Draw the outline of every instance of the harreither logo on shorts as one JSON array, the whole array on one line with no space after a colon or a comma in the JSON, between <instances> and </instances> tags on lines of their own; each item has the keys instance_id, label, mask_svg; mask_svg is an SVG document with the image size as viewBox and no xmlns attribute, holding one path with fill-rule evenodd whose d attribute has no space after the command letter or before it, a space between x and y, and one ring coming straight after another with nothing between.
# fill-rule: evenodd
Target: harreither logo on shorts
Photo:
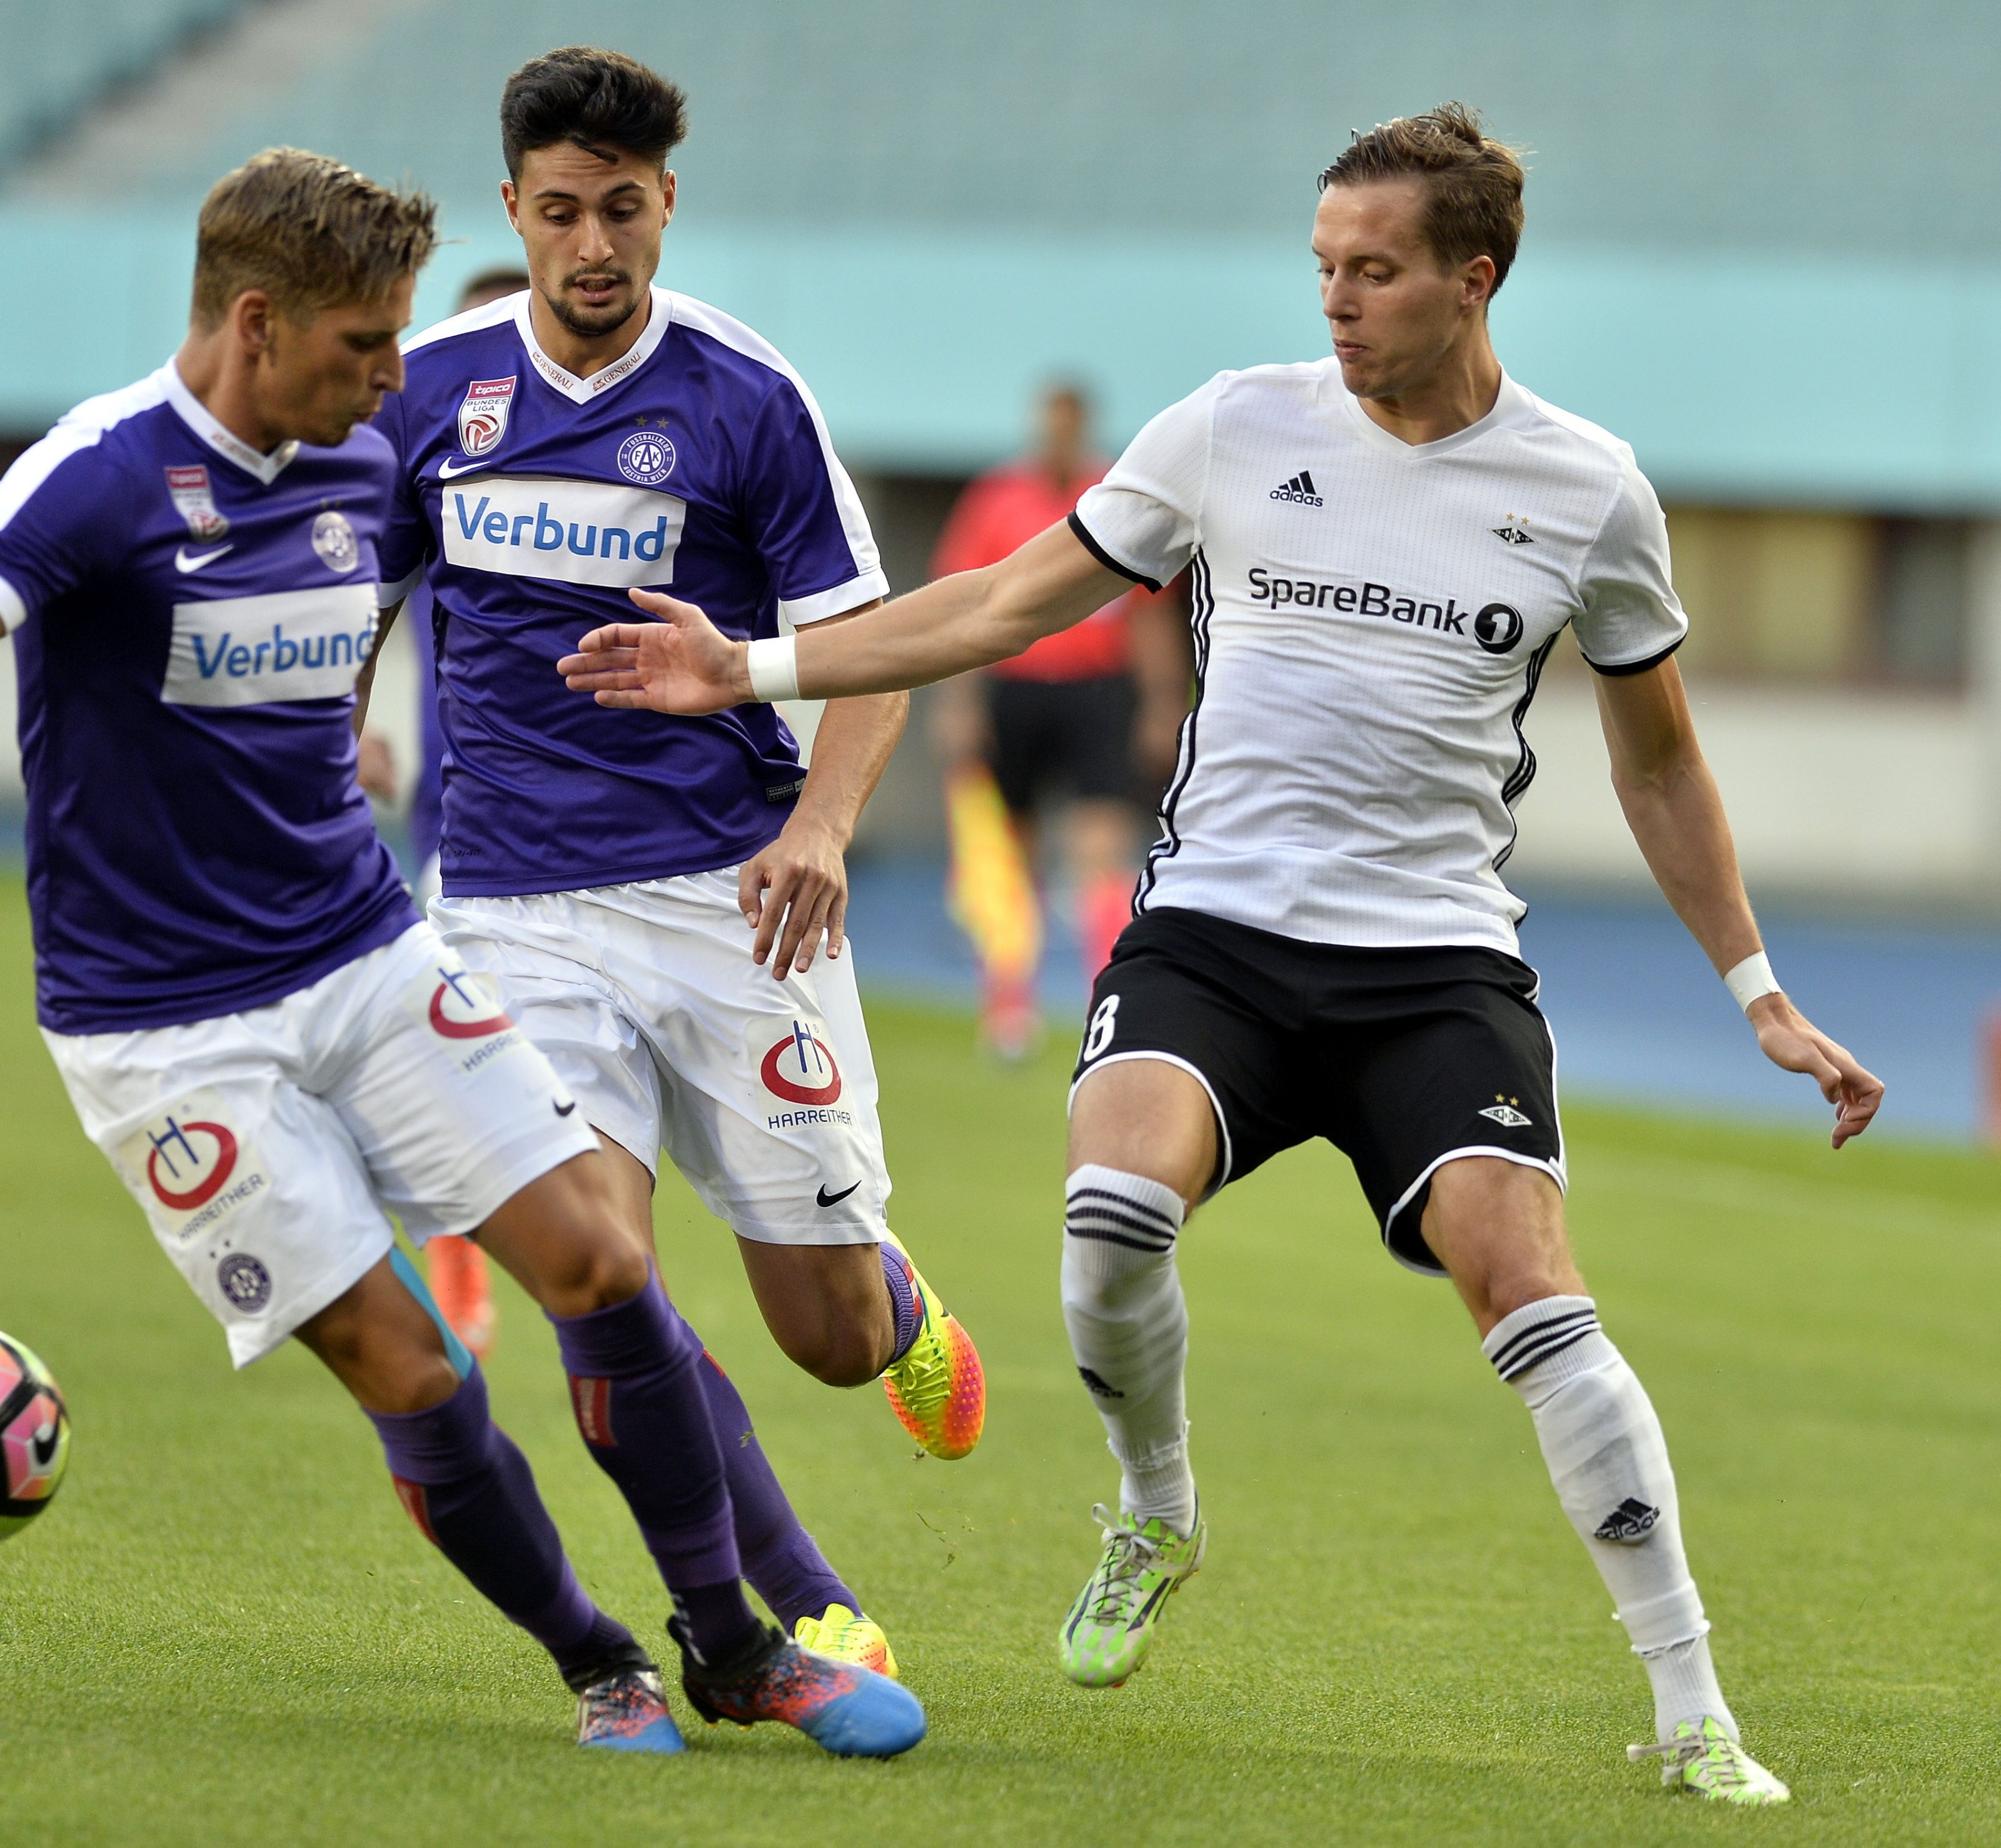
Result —
<instances>
[{"instance_id":1,"label":"harreither logo on shorts","mask_svg":"<svg viewBox=\"0 0 2001 1848\"><path fill-rule=\"evenodd\" d=\"M685 501L648 489L558 479L484 475L441 485L443 545L447 562L461 568L615 588L669 584L686 513Z\"/></svg>"},{"instance_id":2,"label":"harreither logo on shorts","mask_svg":"<svg viewBox=\"0 0 2001 1848\"><path fill-rule=\"evenodd\" d=\"M378 621L375 584L357 583L301 591L178 604L161 697L163 703L196 706L229 707L339 698L351 694L357 673L372 652Z\"/></svg>"},{"instance_id":3,"label":"harreither logo on shorts","mask_svg":"<svg viewBox=\"0 0 2001 1848\"><path fill-rule=\"evenodd\" d=\"M767 1129L776 1129L853 1122L851 1112L840 1105L844 1084L823 1023L795 1019L787 1035L769 1046L758 1059L759 1077L767 1092L791 1107L767 1112ZM770 1030L752 1029L753 1053L758 1040Z\"/></svg>"},{"instance_id":4,"label":"harreither logo on shorts","mask_svg":"<svg viewBox=\"0 0 2001 1848\"><path fill-rule=\"evenodd\" d=\"M125 1166L141 1185L142 1199L150 1202L155 1222L178 1241L190 1241L270 1189L270 1178L238 1129L231 1125L229 1108L214 1091L205 1088L188 1095L175 1107L144 1125L124 1143L120 1152Z\"/></svg>"}]
</instances>

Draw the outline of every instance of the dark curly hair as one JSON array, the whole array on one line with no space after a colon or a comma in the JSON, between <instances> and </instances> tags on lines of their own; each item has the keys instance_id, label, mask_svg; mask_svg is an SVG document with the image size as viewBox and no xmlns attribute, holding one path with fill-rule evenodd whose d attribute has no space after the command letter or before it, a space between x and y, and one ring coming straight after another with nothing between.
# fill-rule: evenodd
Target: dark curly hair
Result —
<instances>
[{"instance_id":1,"label":"dark curly hair","mask_svg":"<svg viewBox=\"0 0 2001 1848\"><path fill-rule=\"evenodd\" d=\"M573 46L556 49L527 62L509 77L499 107L503 155L510 177L518 179L524 157L529 151L569 142L607 161L621 153L639 155L663 168L669 154L686 133L686 98L679 87L624 54L592 47Z\"/></svg>"}]
</instances>

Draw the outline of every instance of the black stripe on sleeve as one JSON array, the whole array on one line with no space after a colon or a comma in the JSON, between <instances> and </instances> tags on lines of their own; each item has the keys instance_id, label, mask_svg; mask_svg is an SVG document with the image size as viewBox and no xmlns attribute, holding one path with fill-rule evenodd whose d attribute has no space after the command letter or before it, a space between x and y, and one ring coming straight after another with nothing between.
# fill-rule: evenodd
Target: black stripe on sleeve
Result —
<instances>
[{"instance_id":1,"label":"black stripe on sleeve","mask_svg":"<svg viewBox=\"0 0 2001 1848\"><path fill-rule=\"evenodd\" d=\"M1583 657L1595 672L1608 677L1620 677L1644 673L1664 663L1676 653L1686 639L1686 631L1683 635L1655 655L1636 662L1604 666L1591 660L1588 655Z\"/></svg>"},{"instance_id":2,"label":"black stripe on sleeve","mask_svg":"<svg viewBox=\"0 0 2001 1848\"><path fill-rule=\"evenodd\" d=\"M1088 531L1074 510L1067 517L1067 524L1080 541L1098 562L1113 572L1157 593L1163 589L1162 583L1127 566L1111 555Z\"/></svg>"}]
</instances>

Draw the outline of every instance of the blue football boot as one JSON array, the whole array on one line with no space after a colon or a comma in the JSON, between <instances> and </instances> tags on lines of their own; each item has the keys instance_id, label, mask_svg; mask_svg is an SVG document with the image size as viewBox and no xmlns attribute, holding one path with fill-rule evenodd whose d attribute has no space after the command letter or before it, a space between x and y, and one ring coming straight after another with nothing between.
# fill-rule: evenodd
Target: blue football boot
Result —
<instances>
[{"instance_id":1,"label":"blue football boot","mask_svg":"<svg viewBox=\"0 0 2001 1848\"><path fill-rule=\"evenodd\" d=\"M774 1628L760 1626L753 1640L729 1662L705 1664L688 1648L678 1618L670 1620L669 1630L683 1649L683 1689L696 1711L712 1725L726 1718L746 1728L763 1720L792 1725L833 1756L887 1758L907 1752L924 1738L927 1726L922 1707L907 1688L857 1663L838 1661L803 1648Z\"/></svg>"}]
</instances>

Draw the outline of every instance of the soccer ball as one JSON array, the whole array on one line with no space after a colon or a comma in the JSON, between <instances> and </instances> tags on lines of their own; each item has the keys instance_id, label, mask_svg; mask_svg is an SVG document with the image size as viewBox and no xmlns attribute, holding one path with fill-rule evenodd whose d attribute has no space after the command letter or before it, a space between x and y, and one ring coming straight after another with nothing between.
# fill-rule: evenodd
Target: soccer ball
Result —
<instances>
[{"instance_id":1,"label":"soccer ball","mask_svg":"<svg viewBox=\"0 0 2001 1848\"><path fill-rule=\"evenodd\" d=\"M50 1373L32 1351L11 1338L0 1333L0 1541L10 1537L47 1507L62 1480L68 1456L69 1425L61 1391Z\"/></svg>"}]
</instances>

